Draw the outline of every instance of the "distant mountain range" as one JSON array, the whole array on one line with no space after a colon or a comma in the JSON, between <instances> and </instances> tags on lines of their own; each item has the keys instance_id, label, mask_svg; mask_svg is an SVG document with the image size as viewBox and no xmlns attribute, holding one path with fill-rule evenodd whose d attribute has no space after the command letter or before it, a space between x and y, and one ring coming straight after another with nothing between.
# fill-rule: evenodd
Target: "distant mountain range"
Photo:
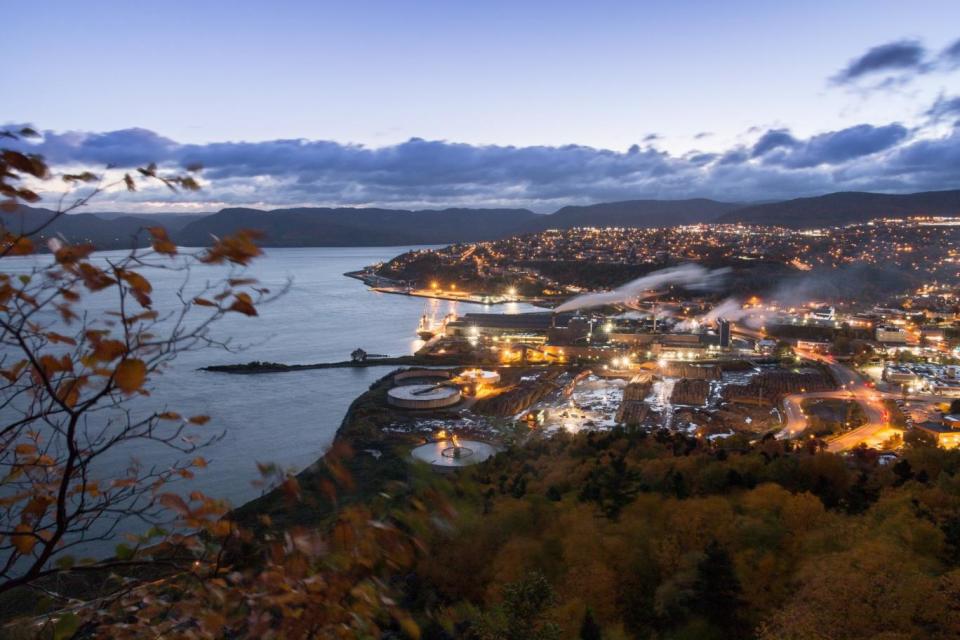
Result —
<instances>
[{"instance_id":1,"label":"distant mountain range","mask_svg":"<svg viewBox=\"0 0 960 640\"><path fill-rule=\"evenodd\" d=\"M900 217L922 215L947 216L960 216L960 190L913 193L915 194L883 194L863 192L839 192L813 197L746 206L726 213L717 219L721 222L738 222L756 224L767 224L798 228L812 228L860 223L881 217Z\"/></svg>"},{"instance_id":2,"label":"distant mountain range","mask_svg":"<svg viewBox=\"0 0 960 640\"><path fill-rule=\"evenodd\" d=\"M201 246L207 242L211 234L221 236L241 228L262 230L265 235L261 242L265 246L299 247L310 246L382 246L463 242L493 239L523 232L542 216L525 209L456 209L411 211L373 208L300 208L266 211L244 208L230 208L189 223L174 236L176 241L186 246Z\"/></svg>"},{"instance_id":3,"label":"distant mountain range","mask_svg":"<svg viewBox=\"0 0 960 640\"><path fill-rule=\"evenodd\" d=\"M689 199L685 200L636 200L605 203L583 206L567 206L550 215L539 216L534 225L537 231L549 228L571 228L581 226L624 227L654 227L690 224L713 221L728 213L737 209L743 205L704 199Z\"/></svg>"},{"instance_id":4,"label":"distant mountain range","mask_svg":"<svg viewBox=\"0 0 960 640\"><path fill-rule=\"evenodd\" d=\"M175 241L184 246L206 246L212 235L225 236L239 229L258 229L264 233L262 244L269 247L349 246L388 246L466 242L496 239L517 234L589 226L656 227L698 223L735 222L802 228L848 225L877 218L919 215L960 216L960 190L897 195L854 192L841 192L812 197L748 205L703 199L675 200L637 200L564 207L551 214L538 214L525 209L481 209L401 210L370 208L295 208L266 211L247 208L228 208L212 214L73 214L59 218L46 229L41 237L61 236L72 242L90 242L102 249L131 247L143 226L165 225ZM51 210L22 206L18 212L0 218L7 229L32 229L54 214ZM145 242L141 233L138 242Z\"/></svg>"}]
</instances>

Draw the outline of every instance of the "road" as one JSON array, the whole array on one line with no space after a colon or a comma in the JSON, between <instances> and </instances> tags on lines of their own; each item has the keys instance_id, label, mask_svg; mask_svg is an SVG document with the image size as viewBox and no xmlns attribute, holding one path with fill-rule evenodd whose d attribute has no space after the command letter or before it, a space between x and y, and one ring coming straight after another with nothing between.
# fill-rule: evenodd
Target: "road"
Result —
<instances>
[{"instance_id":1,"label":"road","mask_svg":"<svg viewBox=\"0 0 960 640\"><path fill-rule=\"evenodd\" d=\"M856 400L863 408L869 423L884 423L884 408L880 399L864 398L849 391L840 390L838 391L815 392L794 394L787 396L783 399L783 406L786 422L783 428L778 435L782 438L792 438L800 436L807 427L807 419L802 409L802 403L807 400L818 399L833 399Z\"/></svg>"},{"instance_id":2,"label":"road","mask_svg":"<svg viewBox=\"0 0 960 640\"><path fill-rule=\"evenodd\" d=\"M798 350L797 354L803 358L820 362L828 367L841 388L837 391L795 394L784 397L783 404L787 420L778 437L785 438L797 437L806 429L807 421L800 404L805 400L815 398L831 398L846 399L858 402L862 408L867 419L866 423L826 442L828 450L834 452L848 450L862 443L876 446L898 431L889 425L887 413L883 403L884 397L899 397L894 394L888 394L878 391L872 387L852 369L835 361L832 357L810 351Z\"/></svg>"},{"instance_id":3,"label":"road","mask_svg":"<svg viewBox=\"0 0 960 640\"><path fill-rule=\"evenodd\" d=\"M864 425L838 436L827 442L828 450L834 452L844 451L863 443L873 446L879 445L893 435L901 432L898 428L890 426L883 399L907 399L928 402L942 402L946 399L941 396L915 394L907 396L900 392L880 391L872 387L854 370L837 362L830 356L806 350L796 350L800 357L820 362L828 366L840 387L840 391L791 395L784 398L783 407L786 418L785 426L777 435L781 438L791 438L799 436L806 428L807 422L801 408L802 400L813 398L844 398L857 401L863 409L868 421ZM766 337L763 332L736 323L733 327L733 332L755 339Z\"/></svg>"}]
</instances>

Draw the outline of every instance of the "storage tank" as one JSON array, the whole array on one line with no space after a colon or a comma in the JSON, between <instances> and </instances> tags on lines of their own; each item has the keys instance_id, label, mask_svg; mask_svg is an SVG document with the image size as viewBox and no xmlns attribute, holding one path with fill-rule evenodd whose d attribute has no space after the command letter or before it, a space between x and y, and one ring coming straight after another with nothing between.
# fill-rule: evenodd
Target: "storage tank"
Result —
<instances>
[{"instance_id":1,"label":"storage tank","mask_svg":"<svg viewBox=\"0 0 960 640\"><path fill-rule=\"evenodd\" d=\"M451 386L442 386L427 384L413 384L394 387L388 391L387 398L389 404L398 408L411 409L435 409L448 407L457 404L461 399L461 393L458 388Z\"/></svg>"}]
</instances>

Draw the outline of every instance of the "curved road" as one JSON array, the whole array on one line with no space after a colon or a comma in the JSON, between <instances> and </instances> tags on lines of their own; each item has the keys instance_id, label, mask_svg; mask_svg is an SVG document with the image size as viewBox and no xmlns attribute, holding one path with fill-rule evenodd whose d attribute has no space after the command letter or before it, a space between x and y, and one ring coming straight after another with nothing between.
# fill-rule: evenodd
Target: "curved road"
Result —
<instances>
[{"instance_id":1,"label":"curved road","mask_svg":"<svg viewBox=\"0 0 960 640\"><path fill-rule=\"evenodd\" d=\"M870 386L852 369L836 362L832 357L810 351L797 350L797 354L806 359L818 361L827 365L841 389L836 391L800 394L793 394L785 397L783 403L787 421L783 429L779 432L778 437L787 438L797 437L806 429L807 420L801 408L803 400L814 398L836 398L856 401L863 409L867 419L867 423L827 441L828 451L837 452L851 449L859 444L878 445L896 432L889 424L887 411L883 404L883 398L899 396L878 391Z\"/></svg>"}]
</instances>

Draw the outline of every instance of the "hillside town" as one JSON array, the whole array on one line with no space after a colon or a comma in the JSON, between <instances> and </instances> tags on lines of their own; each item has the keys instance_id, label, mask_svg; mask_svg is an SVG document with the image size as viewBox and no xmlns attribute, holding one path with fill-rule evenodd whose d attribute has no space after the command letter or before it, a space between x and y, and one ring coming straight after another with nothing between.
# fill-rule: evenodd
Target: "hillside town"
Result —
<instances>
[{"instance_id":1,"label":"hillside town","mask_svg":"<svg viewBox=\"0 0 960 640\"><path fill-rule=\"evenodd\" d=\"M445 300L485 303L490 311L437 316L435 304L417 326L420 359L484 366L509 383L485 386L483 407L502 395L499 414L551 430L603 429L623 425L679 430L714 439L735 436L817 439L828 450L842 452L865 446L895 456L907 437L923 437L950 447L960 443L960 357L960 309L956 295L958 228L950 219L910 218L804 231L749 225L694 225L660 229L582 228L517 236L498 241L412 251L356 274L375 290ZM530 301L546 309L540 312L498 313L497 303ZM569 371L572 375L562 386L552 377L544 384L541 368ZM866 269L868 283L850 282L853 269ZM513 368L531 372L524 376L504 374Z\"/></svg>"}]
</instances>

